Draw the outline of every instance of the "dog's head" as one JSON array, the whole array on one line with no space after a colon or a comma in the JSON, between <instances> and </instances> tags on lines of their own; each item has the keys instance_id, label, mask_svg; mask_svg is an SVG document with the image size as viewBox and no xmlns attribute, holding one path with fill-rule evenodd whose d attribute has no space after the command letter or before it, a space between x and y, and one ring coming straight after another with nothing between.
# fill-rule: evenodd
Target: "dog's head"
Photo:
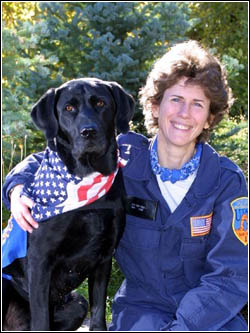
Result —
<instances>
[{"instance_id":1,"label":"dog's head","mask_svg":"<svg viewBox=\"0 0 250 333\"><path fill-rule=\"evenodd\" d=\"M56 137L60 152L65 162L71 156L65 157L65 151L71 154L76 164L81 159L82 164L87 159L97 160L106 153L111 150L111 145L115 150L115 127L119 132L126 133L129 129L129 122L132 118L134 110L134 103L133 99L118 83L114 82L103 81L98 79L83 78L69 81L58 88L48 90L33 107L31 115L34 122L44 133L46 138L51 145Z\"/></svg>"}]
</instances>

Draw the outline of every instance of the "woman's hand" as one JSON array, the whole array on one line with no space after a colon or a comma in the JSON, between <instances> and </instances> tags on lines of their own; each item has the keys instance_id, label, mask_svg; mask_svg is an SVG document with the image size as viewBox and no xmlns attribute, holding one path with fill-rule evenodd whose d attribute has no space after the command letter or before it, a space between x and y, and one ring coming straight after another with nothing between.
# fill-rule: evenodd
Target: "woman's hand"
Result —
<instances>
[{"instance_id":1,"label":"woman's hand","mask_svg":"<svg viewBox=\"0 0 250 333\"><path fill-rule=\"evenodd\" d=\"M23 185L16 185L10 195L11 208L11 212L16 221L20 227L24 230L30 232L28 233L32 233L33 229L34 228L38 228L40 224L36 222L33 218L30 212L30 210L34 204L34 202L29 198L25 196L20 196L21 190L22 192Z\"/></svg>"}]
</instances>

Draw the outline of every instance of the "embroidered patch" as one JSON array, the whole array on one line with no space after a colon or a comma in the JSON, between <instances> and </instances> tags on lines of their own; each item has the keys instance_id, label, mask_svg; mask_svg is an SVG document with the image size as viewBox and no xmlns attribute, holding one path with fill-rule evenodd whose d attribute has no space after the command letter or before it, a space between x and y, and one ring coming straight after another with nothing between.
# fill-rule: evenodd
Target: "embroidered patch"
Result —
<instances>
[{"instance_id":1,"label":"embroidered patch","mask_svg":"<svg viewBox=\"0 0 250 333\"><path fill-rule=\"evenodd\" d=\"M239 240L245 245L249 244L248 243L248 198L246 197L241 197L236 199L231 202L231 206L233 211L233 215L232 226L234 233Z\"/></svg>"},{"instance_id":2,"label":"embroidered patch","mask_svg":"<svg viewBox=\"0 0 250 333\"><path fill-rule=\"evenodd\" d=\"M191 230L191 235L192 237L201 236L208 234L210 232L212 221L212 217L213 213L209 213L211 214L204 216L192 217L190 218Z\"/></svg>"}]
</instances>

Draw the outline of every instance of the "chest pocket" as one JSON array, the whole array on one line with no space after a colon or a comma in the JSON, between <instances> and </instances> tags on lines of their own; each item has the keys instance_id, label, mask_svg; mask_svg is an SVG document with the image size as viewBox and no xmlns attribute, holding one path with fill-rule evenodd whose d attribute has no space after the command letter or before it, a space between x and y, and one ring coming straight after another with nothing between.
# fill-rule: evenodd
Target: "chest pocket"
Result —
<instances>
[{"instance_id":1,"label":"chest pocket","mask_svg":"<svg viewBox=\"0 0 250 333\"><path fill-rule=\"evenodd\" d=\"M152 229L149 224L152 223L147 221L146 222L142 219L134 217L133 216L133 221L130 221L129 218L127 220L125 230L122 238L121 241L125 247L145 249L145 250L155 248L159 246L160 238L160 234L159 230Z\"/></svg>"},{"instance_id":2,"label":"chest pocket","mask_svg":"<svg viewBox=\"0 0 250 333\"><path fill-rule=\"evenodd\" d=\"M123 272L127 279L131 280L138 285L146 289L153 285L159 285L157 274L158 269L160 234L159 230L150 228L149 222L139 218L133 217L131 222L128 217L126 224L125 230L116 252L116 258Z\"/></svg>"},{"instance_id":3,"label":"chest pocket","mask_svg":"<svg viewBox=\"0 0 250 333\"><path fill-rule=\"evenodd\" d=\"M184 273L184 277L186 284L190 287L194 287L199 283L201 275L204 273L204 267L206 260L206 238L201 238L199 239L184 239L181 246L180 252L180 256L183 263Z\"/></svg>"}]
</instances>

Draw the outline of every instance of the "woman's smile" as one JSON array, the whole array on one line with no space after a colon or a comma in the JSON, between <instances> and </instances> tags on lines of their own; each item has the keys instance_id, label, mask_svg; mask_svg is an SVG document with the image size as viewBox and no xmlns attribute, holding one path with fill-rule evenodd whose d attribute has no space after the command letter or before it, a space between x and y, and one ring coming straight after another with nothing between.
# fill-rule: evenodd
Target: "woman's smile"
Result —
<instances>
[{"instance_id":1,"label":"woman's smile","mask_svg":"<svg viewBox=\"0 0 250 333\"><path fill-rule=\"evenodd\" d=\"M175 129L183 131L188 131L193 128L192 127L192 126L185 125L177 122L171 121L173 122L170 122Z\"/></svg>"}]
</instances>

